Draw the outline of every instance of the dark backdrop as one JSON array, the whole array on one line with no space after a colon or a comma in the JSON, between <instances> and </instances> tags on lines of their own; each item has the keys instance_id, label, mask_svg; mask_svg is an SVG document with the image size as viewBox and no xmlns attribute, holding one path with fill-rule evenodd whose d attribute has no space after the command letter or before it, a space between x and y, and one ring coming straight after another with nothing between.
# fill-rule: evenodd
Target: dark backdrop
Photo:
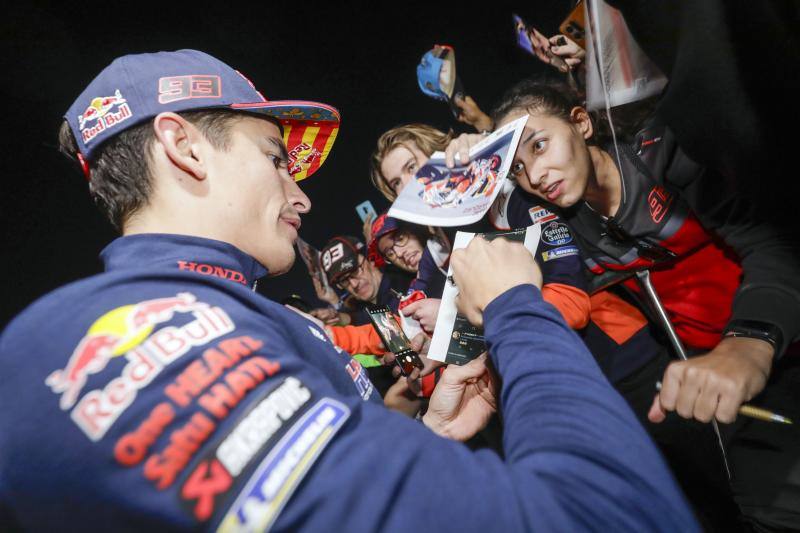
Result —
<instances>
[{"instance_id":1,"label":"dark backdrop","mask_svg":"<svg viewBox=\"0 0 800 533\"><path fill-rule=\"evenodd\" d=\"M444 129L464 130L451 117L445 104L425 97L417 87L415 68L422 54L437 42L455 46L458 71L468 91L486 111L512 82L545 68L537 60L516 48L511 19L512 8L493 2L481 14L464 6L362 3L315 6L300 3L254 2L238 6L223 1L206 10L205 3L152 5L111 2L99 5L82 1L9 7L1 18L3 82L0 86L3 104L2 217L3 288L1 325L39 296L65 283L101 271L97 254L116 234L90 201L85 180L56 150L56 134L62 115L87 83L116 56L137 52L197 48L214 55L246 74L269 99L310 99L330 103L342 112L342 127L327 165L301 185L313 202L311 213L304 218L300 236L319 248L335 233L360 234L360 224L354 206L368 198L379 211L389 206L368 181L368 160L377 138L386 129L405 122L423 121ZM277 300L295 291L313 300L313 289L299 259L290 273L278 280L263 280L258 290ZM555 0L516 11L547 32L554 32L572 4L569 0Z\"/></svg>"},{"instance_id":2,"label":"dark backdrop","mask_svg":"<svg viewBox=\"0 0 800 533\"><path fill-rule=\"evenodd\" d=\"M388 128L415 120L464 132L452 118L446 105L425 97L417 87L415 69L421 55L437 43L455 46L459 73L468 91L486 111L513 82L548 68L516 47L510 14L514 11L548 35L554 34L574 0L538 0L511 4L489 0L478 6L461 3L345 3L219 2L208 8L207 3L30 2L5 5L0 17L2 125L0 219L2 239L2 280L0 325L37 297L65 283L100 271L97 254L116 235L90 201L85 180L56 150L55 141L62 114L91 79L118 55L193 47L213 54L246 74L269 99L316 99L337 106L344 117L338 139L324 168L301 185L313 202L312 212L305 217L300 236L319 248L335 233L360 234L360 224L353 206L368 198L381 211L388 205L368 181L368 159L378 136ZM760 215L800 237L796 205L799 194L796 160L797 96L800 92L800 9L796 0L729 2L725 0L608 0L623 10L635 36L671 80L658 109L692 157L723 172L727 181L762 207ZM314 301L311 285L300 261L284 278L262 282L258 291L278 300L294 291Z\"/></svg>"}]
</instances>

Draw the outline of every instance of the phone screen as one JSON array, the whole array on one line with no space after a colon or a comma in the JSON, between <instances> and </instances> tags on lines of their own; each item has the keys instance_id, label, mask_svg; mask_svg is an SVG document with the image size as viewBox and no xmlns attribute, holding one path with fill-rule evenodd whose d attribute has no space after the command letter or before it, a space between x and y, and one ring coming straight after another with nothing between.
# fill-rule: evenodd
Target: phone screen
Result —
<instances>
[{"instance_id":1,"label":"phone screen","mask_svg":"<svg viewBox=\"0 0 800 533\"><path fill-rule=\"evenodd\" d=\"M356 211L363 223L370 214L373 216L373 219L376 218L376 212L373 206L369 200L367 200L356 206Z\"/></svg>"},{"instance_id":2,"label":"phone screen","mask_svg":"<svg viewBox=\"0 0 800 533\"><path fill-rule=\"evenodd\" d=\"M391 310L385 306L380 306L369 310L369 314L375 328L382 340L387 350L396 353L411 349L410 342L403 332L401 327L396 320Z\"/></svg>"},{"instance_id":3,"label":"phone screen","mask_svg":"<svg viewBox=\"0 0 800 533\"><path fill-rule=\"evenodd\" d=\"M423 363L419 356L411 347L410 342L402 330L400 325L395 318L391 310L386 306L379 306L368 309L368 313L374 327L381 338L386 349L396 355L395 362L400 368L403 375L409 375L415 367L422 369Z\"/></svg>"}]
</instances>

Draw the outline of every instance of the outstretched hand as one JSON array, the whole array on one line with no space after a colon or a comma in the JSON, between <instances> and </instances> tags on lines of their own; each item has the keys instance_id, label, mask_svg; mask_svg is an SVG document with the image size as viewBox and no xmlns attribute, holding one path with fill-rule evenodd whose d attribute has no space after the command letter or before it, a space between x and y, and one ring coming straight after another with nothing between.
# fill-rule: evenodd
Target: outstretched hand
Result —
<instances>
[{"instance_id":1,"label":"outstretched hand","mask_svg":"<svg viewBox=\"0 0 800 533\"><path fill-rule=\"evenodd\" d=\"M433 431L442 436L464 442L485 427L491 417L497 410L496 383L487 361L487 354L485 353L463 366L451 365L445 369L430 399L428 410L423 418L423 422Z\"/></svg>"}]
</instances>

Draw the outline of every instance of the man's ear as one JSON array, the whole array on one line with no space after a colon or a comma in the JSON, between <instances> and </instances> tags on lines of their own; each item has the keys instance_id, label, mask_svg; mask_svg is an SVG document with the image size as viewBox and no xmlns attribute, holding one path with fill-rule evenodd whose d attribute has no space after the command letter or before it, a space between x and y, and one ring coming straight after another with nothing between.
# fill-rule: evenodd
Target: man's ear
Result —
<instances>
[{"instance_id":1,"label":"man's ear","mask_svg":"<svg viewBox=\"0 0 800 533\"><path fill-rule=\"evenodd\" d=\"M170 112L164 112L156 116L153 123L154 132L158 141L162 146L167 157L174 165L198 180L204 180L207 175L207 168L202 153L201 147L205 140L204 136L193 124L177 114Z\"/></svg>"},{"instance_id":2,"label":"man's ear","mask_svg":"<svg viewBox=\"0 0 800 533\"><path fill-rule=\"evenodd\" d=\"M582 135L585 140L591 138L594 132L593 125L589 113L584 107L576 106L570 111L570 119L571 121Z\"/></svg>"}]
</instances>

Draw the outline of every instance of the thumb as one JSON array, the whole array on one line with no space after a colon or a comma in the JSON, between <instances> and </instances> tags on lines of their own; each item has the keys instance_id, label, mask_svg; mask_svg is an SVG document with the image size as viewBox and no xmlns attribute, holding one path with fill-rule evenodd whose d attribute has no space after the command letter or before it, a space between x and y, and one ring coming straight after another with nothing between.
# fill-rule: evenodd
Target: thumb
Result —
<instances>
[{"instance_id":1,"label":"thumb","mask_svg":"<svg viewBox=\"0 0 800 533\"><path fill-rule=\"evenodd\" d=\"M424 344L426 337L425 333L418 333L410 342L411 346L414 351L419 352L422 348Z\"/></svg>"},{"instance_id":2,"label":"thumb","mask_svg":"<svg viewBox=\"0 0 800 533\"><path fill-rule=\"evenodd\" d=\"M661 404L660 398L660 394L656 394L650 409L648 413L648 420L654 423L660 423L664 421L666 417L666 411Z\"/></svg>"},{"instance_id":3,"label":"thumb","mask_svg":"<svg viewBox=\"0 0 800 533\"><path fill-rule=\"evenodd\" d=\"M454 365L449 365L443 373L441 380L449 384L459 384L480 377L486 370L485 362L487 357L483 355L462 366Z\"/></svg>"}]
</instances>

